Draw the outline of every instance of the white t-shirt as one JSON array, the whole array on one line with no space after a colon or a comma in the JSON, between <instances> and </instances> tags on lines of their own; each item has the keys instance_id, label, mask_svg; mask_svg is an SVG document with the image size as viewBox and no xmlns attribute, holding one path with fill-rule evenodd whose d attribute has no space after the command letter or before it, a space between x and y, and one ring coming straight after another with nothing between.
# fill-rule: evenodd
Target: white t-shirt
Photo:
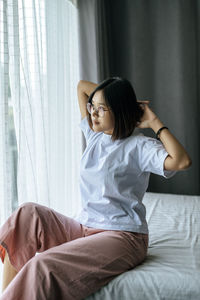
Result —
<instances>
[{"instance_id":1,"label":"white t-shirt","mask_svg":"<svg viewBox=\"0 0 200 300\"><path fill-rule=\"evenodd\" d=\"M171 171L164 171L164 161L168 154L161 142L153 138L144 136L143 134L132 134L130 137L112 142L111 135L104 134L103 132L95 132L90 129L87 117L81 120L79 125L83 132L86 139L87 146L82 156L80 170L80 192L82 204L82 210L76 220L80 223L87 226L102 229L120 230L143 233L148 233L148 228L146 220L146 212L145 207L142 202L143 197L148 187L150 172L163 176L167 178L172 176L177 172Z\"/></svg>"}]
</instances>

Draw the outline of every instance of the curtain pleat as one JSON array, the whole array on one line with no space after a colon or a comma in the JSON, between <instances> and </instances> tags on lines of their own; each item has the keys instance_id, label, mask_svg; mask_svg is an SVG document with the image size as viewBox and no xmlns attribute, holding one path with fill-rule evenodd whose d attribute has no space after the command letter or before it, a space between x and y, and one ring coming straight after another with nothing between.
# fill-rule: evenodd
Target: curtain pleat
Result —
<instances>
[{"instance_id":1,"label":"curtain pleat","mask_svg":"<svg viewBox=\"0 0 200 300\"><path fill-rule=\"evenodd\" d=\"M12 211L12 197L13 193L12 168L12 149L10 144L9 125L9 118L10 114L9 103L9 78L8 74L9 70L9 63L8 40L8 31L7 8L7 0L1 0L0 3L0 222L2 223L6 218Z\"/></svg>"}]
</instances>

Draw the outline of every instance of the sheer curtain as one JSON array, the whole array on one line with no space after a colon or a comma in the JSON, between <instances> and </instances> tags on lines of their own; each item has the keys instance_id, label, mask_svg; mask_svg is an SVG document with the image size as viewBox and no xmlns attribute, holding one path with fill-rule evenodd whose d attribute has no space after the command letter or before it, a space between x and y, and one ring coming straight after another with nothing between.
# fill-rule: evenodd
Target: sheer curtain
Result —
<instances>
[{"instance_id":1,"label":"sheer curtain","mask_svg":"<svg viewBox=\"0 0 200 300\"><path fill-rule=\"evenodd\" d=\"M12 211L12 188L11 171L12 167L11 160L11 150L9 136L9 80L8 72L9 68L8 61L9 63L8 46L8 32L7 13L6 15L7 7L7 1L0 0L0 219L2 223L6 218Z\"/></svg>"},{"instance_id":2,"label":"sheer curtain","mask_svg":"<svg viewBox=\"0 0 200 300\"><path fill-rule=\"evenodd\" d=\"M82 154L81 132L78 126L81 118L78 106L76 86L79 80L77 17L76 1L62 0L58 1L32 0L1 0L2 12L6 17L7 30L1 36L5 49L1 51L1 100L0 111L1 115L0 124L1 136L0 169L0 186L1 208L3 204L6 218L12 211L12 198L9 193L6 168L9 168L8 159L8 150L9 146L7 140L8 134L6 124L8 101L6 86L8 79L8 66L7 62L9 56L9 71L11 98L14 114L18 154L18 172L17 177L18 199L17 205L30 201L37 202L55 209L60 212L69 216L75 216L80 207L79 176L80 159ZM1 223L3 219L1 211Z\"/></svg>"},{"instance_id":3,"label":"sheer curtain","mask_svg":"<svg viewBox=\"0 0 200 300\"><path fill-rule=\"evenodd\" d=\"M46 11L47 33L47 64L48 98L49 104L48 108L49 124L49 150L50 148L49 157L49 170L50 176L49 180L51 193L50 194L50 201L57 210L69 214L78 212L80 205L79 182L79 173L80 161L82 153L82 134L78 125L81 120L77 97L77 85L79 78L79 70L78 38L77 9L70 1L49 1Z\"/></svg>"}]
</instances>

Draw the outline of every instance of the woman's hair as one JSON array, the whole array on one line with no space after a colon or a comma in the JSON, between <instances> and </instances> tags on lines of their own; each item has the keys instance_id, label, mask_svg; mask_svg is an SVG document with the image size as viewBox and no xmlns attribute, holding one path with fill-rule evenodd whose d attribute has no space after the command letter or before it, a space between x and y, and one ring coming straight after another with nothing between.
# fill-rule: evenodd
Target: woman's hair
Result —
<instances>
[{"instance_id":1,"label":"woman's hair","mask_svg":"<svg viewBox=\"0 0 200 300\"><path fill-rule=\"evenodd\" d=\"M110 77L100 83L90 95L87 101L92 104L92 100L94 95L96 91L100 90L102 91L102 95L108 107L112 112L114 116L115 123L113 132L112 137L113 142L118 139L122 139L131 136L136 126L137 122L139 122L143 114L143 111L137 101L135 92L130 82L126 79L119 77ZM88 119L90 128L93 130L92 125L91 115L89 113Z\"/></svg>"}]
</instances>

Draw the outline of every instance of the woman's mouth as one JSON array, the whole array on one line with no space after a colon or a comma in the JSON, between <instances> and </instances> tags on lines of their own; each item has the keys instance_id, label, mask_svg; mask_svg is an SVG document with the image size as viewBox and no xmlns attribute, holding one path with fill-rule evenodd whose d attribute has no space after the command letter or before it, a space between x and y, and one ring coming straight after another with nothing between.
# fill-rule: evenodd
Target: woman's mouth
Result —
<instances>
[{"instance_id":1,"label":"woman's mouth","mask_svg":"<svg viewBox=\"0 0 200 300\"><path fill-rule=\"evenodd\" d=\"M98 125L100 123L98 122L93 120L93 124Z\"/></svg>"}]
</instances>

